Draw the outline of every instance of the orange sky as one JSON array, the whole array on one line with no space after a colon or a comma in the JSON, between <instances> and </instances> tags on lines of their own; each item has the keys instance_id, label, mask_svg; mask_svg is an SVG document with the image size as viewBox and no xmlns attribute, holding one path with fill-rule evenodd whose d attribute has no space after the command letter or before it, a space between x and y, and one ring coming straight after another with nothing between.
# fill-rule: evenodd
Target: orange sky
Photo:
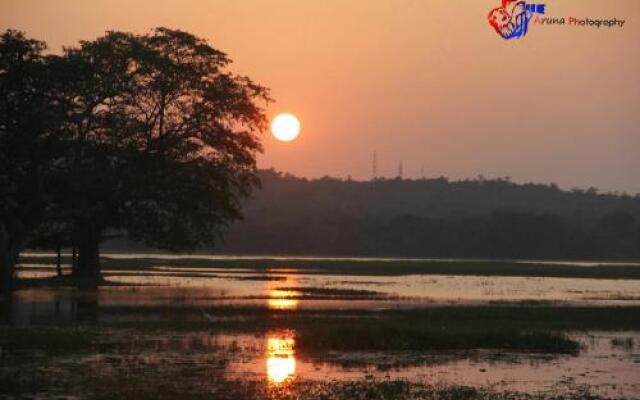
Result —
<instances>
[{"instance_id":1,"label":"orange sky","mask_svg":"<svg viewBox=\"0 0 640 400\"><path fill-rule=\"evenodd\" d=\"M547 0L548 17L623 18L627 21L623 29L532 26L527 37L518 41L503 41L487 24L487 14L500 0L110 0L0 0L0 28L21 28L31 36L47 41L53 50L101 35L107 29L144 32L157 25L186 30L205 38L232 57L234 72L245 74L271 88L276 102L269 107L270 116L285 110L298 115L304 127L300 137L292 143L278 143L268 134L264 135L265 151L259 164L304 176L331 175L365 180L371 177L371 154L378 151L380 175L395 176L400 159L407 177L419 177L423 167L426 176L474 177L480 173L488 177L511 176L514 181L556 182L567 188L575 186L640 193L640 0Z\"/></svg>"}]
</instances>

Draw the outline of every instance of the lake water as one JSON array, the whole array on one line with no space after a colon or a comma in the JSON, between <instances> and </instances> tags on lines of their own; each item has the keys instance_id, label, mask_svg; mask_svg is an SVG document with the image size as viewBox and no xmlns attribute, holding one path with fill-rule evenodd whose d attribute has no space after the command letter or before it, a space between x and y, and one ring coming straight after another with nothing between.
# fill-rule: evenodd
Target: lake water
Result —
<instances>
[{"instance_id":1,"label":"lake water","mask_svg":"<svg viewBox=\"0 0 640 400\"><path fill-rule=\"evenodd\" d=\"M570 278L434 275L366 276L335 275L302 269L276 269L257 272L247 268L195 268L187 266L166 266L160 261L158 265L145 269L104 269L104 275L109 282L130 286L104 287L94 294L101 305L169 303L188 297L190 302L205 305L225 304L230 305L264 305L274 308L310 309L315 308L369 308L374 309L452 304L482 304L506 302L547 302L580 305L640 305L640 280ZM35 303L61 301L77 293L46 289L21 290L18 297L19 302ZM20 269L19 277L46 277L54 274L54 265L26 264ZM307 293L299 288L319 288L328 289L321 293ZM125 259L135 257L131 255L109 255L115 258ZM591 263L584 262L564 263L589 267ZM363 291L353 295L349 290ZM366 264L368 259L357 259ZM218 260L223 256L211 256ZM621 263L608 263L615 266Z\"/></svg>"},{"instance_id":2,"label":"lake water","mask_svg":"<svg viewBox=\"0 0 640 400\"><path fill-rule=\"evenodd\" d=\"M258 271L244 268L200 268L159 264L146 269L124 268L103 270L105 277L112 285L89 290L61 287L36 287L17 291L12 298L9 313L12 324L25 325L77 322L87 309L92 322L107 324L158 317L152 313L127 314L122 307L181 307L197 312L190 317L200 322L219 318L208 313L208 307L232 307L255 306L284 311L342 310L371 311L388 309L443 306L520 304L524 306L640 306L640 280L587 279L571 278L420 275L379 276L332 274L293 268ZM583 346L578 355L566 355L478 350L438 352L327 352L321 355L301 352L296 347L297 330L293 327L252 334L236 333L174 332L166 336L155 334L151 339L156 345L147 356L161 353L166 362L184 362L186 356L196 366L208 352L223 351L225 355L224 375L233 380L263 381L271 385L279 385L296 380L347 381L365 379L385 380L397 379L446 385L467 385L498 391L522 391L532 393L562 393L588 386L597 394L610 397L640 398L640 332L565 332ZM21 267L18 276L31 278L51 276L54 272L52 265L28 264ZM78 364L108 364L118 357L97 354L74 360ZM227 313L224 318L233 318L233 313ZM186 314L171 317L187 318Z\"/></svg>"},{"instance_id":3,"label":"lake water","mask_svg":"<svg viewBox=\"0 0 640 400\"><path fill-rule=\"evenodd\" d=\"M273 332L259 338L249 335L217 338L218 343L234 343L244 349L244 356L233 360L228 369L228 374L234 378L264 380L277 384L289 379L338 380L376 379L403 379L420 382L426 381L438 385L465 385L494 390L545 393L557 393L581 387L590 386L595 388L599 394L609 397L640 397L640 347L634 345L623 347L611 344L617 338L623 337L630 343L640 343L640 334L596 332L584 333L572 333L571 336L581 342L583 349L579 357L485 351L420 355L398 352L349 354L347 361L342 353L331 353L318 357L297 355L295 349L295 332Z\"/></svg>"}]
</instances>

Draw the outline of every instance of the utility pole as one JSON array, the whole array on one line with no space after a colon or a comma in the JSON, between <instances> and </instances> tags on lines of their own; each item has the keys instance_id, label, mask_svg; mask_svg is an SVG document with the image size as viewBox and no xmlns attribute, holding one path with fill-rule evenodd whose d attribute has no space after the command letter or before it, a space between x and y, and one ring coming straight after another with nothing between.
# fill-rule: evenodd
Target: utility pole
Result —
<instances>
[{"instance_id":1,"label":"utility pole","mask_svg":"<svg viewBox=\"0 0 640 400\"><path fill-rule=\"evenodd\" d=\"M372 179L373 181L377 180L378 164L377 156L377 152L375 151L373 152L372 163Z\"/></svg>"},{"instance_id":2,"label":"utility pole","mask_svg":"<svg viewBox=\"0 0 640 400\"><path fill-rule=\"evenodd\" d=\"M403 165L402 161L399 162L398 173L398 177L401 181L403 178Z\"/></svg>"}]
</instances>

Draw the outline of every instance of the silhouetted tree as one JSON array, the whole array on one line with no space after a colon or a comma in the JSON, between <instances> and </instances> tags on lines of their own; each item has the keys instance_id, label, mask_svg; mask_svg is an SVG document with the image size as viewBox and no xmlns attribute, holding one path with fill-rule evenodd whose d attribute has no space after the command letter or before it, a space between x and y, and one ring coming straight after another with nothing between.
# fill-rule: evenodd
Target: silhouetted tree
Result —
<instances>
[{"instance_id":1,"label":"silhouetted tree","mask_svg":"<svg viewBox=\"0 0 640 400\"><path fill-rule=\"evenodd\" d=\"M0 35L0 286L4 289L9 289L13 281L14 268L18 255L43 219L48 202L46 189L48 178L61 154L62 147L58 143L57 129L60 121L59 106L51 92L51 78L46 67L46 60L42 53L45 48L45 43L26 38L24 34L17 31L9 30Z\"/></svg>"},{"instance_id":2,"label":"silhouetted tree","mask_svg":"<svg viewBox=\"0 0 640 400\"><path fill-rule=\"evenodd\" d=\"M18 254L29 240L36 246L78 246L78 261L74 272L85 278L99 277L99 245L103 239L114 233L125 232L131 237L154 247L172 250L190 250L203 245L212 246L219 239L222 227L241 217L240 201L258 185L255 156L262 150L258 135L266 126L266 118L259 102L269 102L267 89L227 70L231 59L201 39L181 31L159 28L146 36L113 31L95 40L81 42L79 47L65 49L61 56L43 56L44 43L28 39L21 33L7 30L0 39L0 260L2 285L9 286ZM31 238L37 230L39 237Z\"/></svg>"},{"instance_id":3,"label":"silhouetted tree","mask_svg":"<svg viewBox=\"0 0 640 400\"><path fill-rule=\"evenodd\" d=\"M172 250L190 250L203 245L213 245L219 236L221 227L240 217L240 200L257 185L255 155L262 150L257 133L266 127L266 119L257 101L268 101L267 90L245 77L236 76L227 71L229 58L199 38L181 31L158 28L152 34L142 35L114 32L67 50L52 68L71 78L58 88L68 103L69 115L65 127L73 151L62 167L65 173L58 175L55 196L59 215L71 222L73 241L78 244L78 275L87 278L99 277L99 245L107 232L126 230L130 236L151 246Z\"/></svg>"}]
</instances>

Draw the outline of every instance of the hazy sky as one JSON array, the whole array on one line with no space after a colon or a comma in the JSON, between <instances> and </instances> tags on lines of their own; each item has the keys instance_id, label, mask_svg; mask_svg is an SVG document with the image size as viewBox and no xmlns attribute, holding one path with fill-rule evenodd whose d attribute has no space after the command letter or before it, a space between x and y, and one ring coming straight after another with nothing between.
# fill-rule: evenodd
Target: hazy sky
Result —
<instances>
[{"instance_id":1,"label":"hazy sky","mask_svg":"<svg viewBox=\"0 0 640 400\"><path fill-rule=\"evenodd\" d=\"M158 25L181 29L205 38L234 59L233 70L270 87L276 102L269 107L269 116L285 110L298 115L304 128L299 139L290 143L278 143L268 133L264 135L265 154L260 157L260 165L310 177L326 175L370 179L372 152L377 149L380 175L394 176L402 159L406 177L430 176L471 177L482 174L488 177L509 176L516 181L556 182L565 188L595 186L603 190L640 191L640 0L546 0L548 17L621 18L627 21L622 29L557 26L531 26L526 39L503 41L486 22L489 10L499 5L500 0L117 0L0 0L0 28L17 28L46 41L54 52L81 39L92 39L109 29L145 32Z\"/></svg>"}]
</instances>

